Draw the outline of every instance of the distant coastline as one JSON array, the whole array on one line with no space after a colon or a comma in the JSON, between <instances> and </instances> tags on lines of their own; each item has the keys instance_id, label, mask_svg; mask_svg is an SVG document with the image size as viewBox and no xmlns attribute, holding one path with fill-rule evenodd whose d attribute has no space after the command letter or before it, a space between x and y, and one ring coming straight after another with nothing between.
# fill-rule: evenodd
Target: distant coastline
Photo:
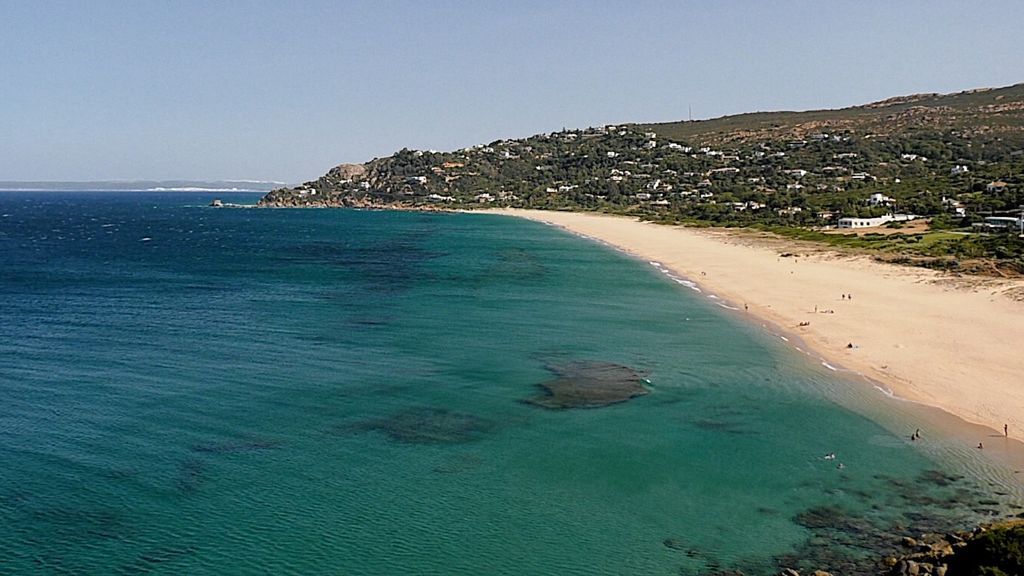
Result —
<instances>
[{"instance_id":1,"label":"distant coastline","mask_svg":"<svg viewBox=\"0 0 1024 576\"><path fill-rule=\"evenodd\" d=\"M228 180L203 181L199 180L125 180L123 181L0 181L0 192L68 192L79 191L102 192L258 192L264 193L284 184L276 181Z\"/></svg>"}]
</instances>

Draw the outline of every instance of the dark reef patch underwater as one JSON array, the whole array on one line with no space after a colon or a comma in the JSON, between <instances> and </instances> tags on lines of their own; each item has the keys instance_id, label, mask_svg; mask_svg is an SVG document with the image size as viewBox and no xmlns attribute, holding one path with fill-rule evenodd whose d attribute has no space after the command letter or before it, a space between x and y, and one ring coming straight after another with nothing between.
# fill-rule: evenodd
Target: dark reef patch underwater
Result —
<instances>
[{"instance_id":1,"label":"dark reef patch underwater","mask_svg":"<svg viewBox=\"0 0 1024 576\"><path fill-rule=\"evenodd\" d=\"M771 336L728 315L703 296L668 281L650 266L551 227L497 216L325 210L240 210L207 208L210 196L188 194L4 193L0 203L0 574L216 574L237 573L611 575L623 574L775 576L783 566L846 576L877 573L877 559L920 532L968 528L979 521L1021 512L1019 484L970 448L958 452L923 412L809 362ZM909 422L929 430L927 440L911 443L901 430ZM253 203L257 197L220 195L226 203Z\"/></svg>"},{"instance_id":2,"label":"dark reef patch underwater","mask_svg":"<svg viewBox=\"0 0 1024 576\"><path fill-rule=\"evenodd\" d=\"M595 408L623 402L648 393L642 382L645 378L642 374L626 366L608 362L588 361L576 361L550 366L549 370L556 374L557 378L539 384L545 390L544 394L528 399L529 403L546 408L556 409L577 408Z\"/></svg>"}]
</instances>

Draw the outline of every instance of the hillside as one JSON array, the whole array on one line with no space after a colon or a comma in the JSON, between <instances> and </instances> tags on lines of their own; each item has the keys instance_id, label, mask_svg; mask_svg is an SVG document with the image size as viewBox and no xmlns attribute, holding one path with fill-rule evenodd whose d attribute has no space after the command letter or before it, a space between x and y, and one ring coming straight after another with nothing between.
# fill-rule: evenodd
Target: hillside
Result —
<instances>
[{"instance_id":1,"label":"hillside","mask_svg":"<svg viewBox=\"0 0 1024 576\"><path fill-rule=\"evenodd\" d=\"M763 141L781 138L803 138L819 132L854 130L865 134L890 135L922 127L938 130L961 130L971 134L991 130L1002 132L1019 131L1024 125L1024 83L1002 88L971 90L953 94L920 94L893 98L861 106L840 109L797 112L758 112L723 117L709 120L641 125L645 129L656 131L661 137L684 140L696 138L715 143Z\"/></svg>"},{"instance_id":2,"label":"hillside","mask_svg":"<svg viewBox=\"0 0 1024 576\"><path fill-rule=\"evenodd\" d=\"M406 150L362 164L337 166L322 177L293 188L273 190L260 201L265 206L439 207L508 206L554 209L598 210L632 214L658 221L810 229L837 225L840 218L870 218L896 212L931 217L933 228L988 232L984 238L973 235L913 247L925 256L990 257L1016 261L1024 251L1016 235L993 241L988 237L1004 229L971 227L991 216L1015 217L1024 203L1024 83L1004 88L971 90L955 94L918 94L845 109L798 112L758 112L702 121L598 127L503 140L448 152ZM1024 269L1024 259L1011 267Z\"/></svg>"}]
</instances>

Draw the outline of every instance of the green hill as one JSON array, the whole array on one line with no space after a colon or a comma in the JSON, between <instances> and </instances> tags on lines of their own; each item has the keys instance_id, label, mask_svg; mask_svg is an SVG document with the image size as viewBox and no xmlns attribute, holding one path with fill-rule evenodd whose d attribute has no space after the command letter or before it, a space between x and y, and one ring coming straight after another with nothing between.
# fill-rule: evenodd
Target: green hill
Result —
<instances>
[{"instance_id":1,"label":"green hill","mask_svg":"<svg viewBox=\"0 0 1024 576\"><path fill-rule=\"evenodd\" d=\"M1006 269L1024 269L1024 249L1011 224L1002 228L985 227L985 217L1017 218L1024 203L1024 83L1004 88L971 90L955 94L918 94L845 109L798 112L758 112L702 121L606 126L502 140L449 152L402 150L389 157L335 167L320 178L293 188L273 190L260 201L263 206L314 207L450 207L502 206L603 211L630 214L657 221L756 227L843 244L869 247L922 258L934 265L948 266L979 257L995 258ZM819 235L808 231L837 225L841 218L873 218L890 213L904 213L930 218L934 229L954 229L966 234L928 237L918 234L881 238Z\"/></svg>"}]
</instances>

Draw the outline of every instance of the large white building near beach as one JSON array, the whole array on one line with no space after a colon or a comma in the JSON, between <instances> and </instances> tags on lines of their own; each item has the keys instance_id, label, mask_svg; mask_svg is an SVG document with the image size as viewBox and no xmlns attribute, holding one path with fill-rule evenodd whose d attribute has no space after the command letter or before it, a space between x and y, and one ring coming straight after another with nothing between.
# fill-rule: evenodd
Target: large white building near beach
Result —
<instances>
[{"instance_id":1,"label":"large white building near beach","mask_svg":"<svg viewBox=\"0 0 1024 576\"><path fill-rule=\"evenodd\" d=\"M890 222L905 221L911 221L920 217L916 215L906 214L887 214L882 216L871 218L862 218L850 217L840 218L838 222L838 228L863 228L880 226Z\"/></svg>"}]
</instances>

